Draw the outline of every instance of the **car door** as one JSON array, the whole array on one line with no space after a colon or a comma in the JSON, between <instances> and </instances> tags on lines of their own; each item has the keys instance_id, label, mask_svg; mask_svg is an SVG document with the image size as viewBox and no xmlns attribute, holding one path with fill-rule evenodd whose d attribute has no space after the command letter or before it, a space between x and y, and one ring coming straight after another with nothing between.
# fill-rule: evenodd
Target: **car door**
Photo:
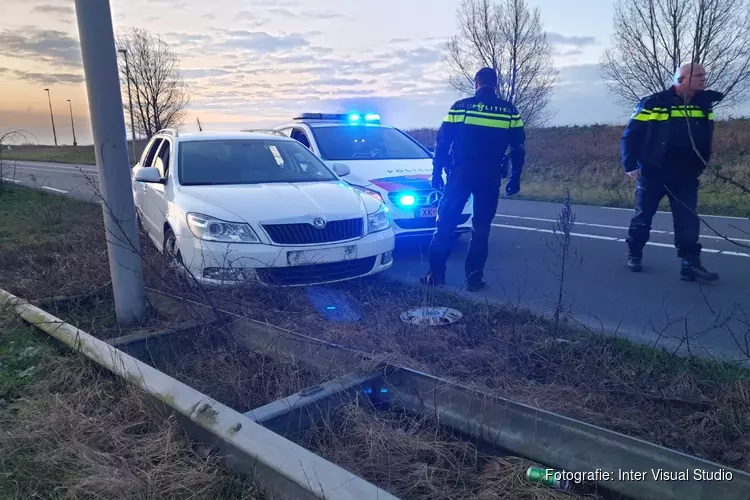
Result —
<instances>
[{"instance_id":1,"label":"car door","mask_svg":"<svg viewBox=\"0 0 750 500\"><path fill-rule=\"evenodd\" d=\"M152 166L159 170L164 183L146 183L145 199L146 201L144 205L146 215L151 222L151 229L155 242L158 244L162 243L164 236L163 231L164 225L167 219L168 206L167 195L167 187L169 183L171 155L172 146L170 140L166 138L162 140L158 150L154 157Z\"/></svg>"},{"instance_id":2,"label":"car door","mask_svg":"<svg viewBox=\"0 0 750 500\"><path fill-rule=\"evenodd\" d=\"M133 193L135 205L145 229L149 233L153 232L154 222L148 217L149 210L147 206L148 202L146 194L148 190L148 183L136 181L134 178L135 173L141 168L149 167L153 166L154 161L159 148L163 141L161 138L153 138L145 148L140 160L133 169L133 176L132 180L133 186Z\"/></svg>"}]
</instances>

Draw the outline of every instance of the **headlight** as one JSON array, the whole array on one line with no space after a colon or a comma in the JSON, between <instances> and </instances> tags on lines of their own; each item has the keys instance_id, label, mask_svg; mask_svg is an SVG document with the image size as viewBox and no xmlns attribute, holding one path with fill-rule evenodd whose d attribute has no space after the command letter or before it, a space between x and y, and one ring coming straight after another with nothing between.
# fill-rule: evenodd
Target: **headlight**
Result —
<instances>
[{"instance_id":1,"label":"headlight","mask_svg":"<svg viewBox=\"0 0 750 500\"><path fill-rule=\"evenodd\" d=\"M231 243L259 243L260 241L253 229L247 223L240 223L228 222L198 213L187 213L187 224L192 234L197 238L202 240Z\"/></svg>"},{"instance_id":2,"label":"headlight","mask_svg":"<svg viewBox=\"0 0 750 500\"><path fill-rule=\"evenodd\" d=\"M362 194L365 194L375 198L376 199L381 203L385 202L384 201L381 195L377 191L355 185L351 185L353 188Z\"/></svg>"},{"instance_id":3,"label":"headlight","mask_svg":"<svg viewBox=\"0 0 750 500\"><path fill-rule=\"evenodd\" d=\"M368 215L368 232L372 233L380 231L387 229L391 226L391 218L389 210L384 204L381 204L380 209L376 212L372 214Z\"/></svg>"}]
</instances>

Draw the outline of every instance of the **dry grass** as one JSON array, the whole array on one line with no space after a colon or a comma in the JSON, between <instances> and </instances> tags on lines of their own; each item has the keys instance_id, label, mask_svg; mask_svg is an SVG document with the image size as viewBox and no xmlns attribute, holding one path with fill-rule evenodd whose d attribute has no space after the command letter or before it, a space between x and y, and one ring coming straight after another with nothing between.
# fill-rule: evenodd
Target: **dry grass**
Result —
<instances>
[{"instance_id":1,"label":"dry grass","mask_svg":"<svg viewBox=\"0 0 750 500\"><path fill-rule=\"evenodd\" d=\"M750 471L750 374L742 369L701 360L680 358L633 345L610 337L565 330L557 335L571 342L554 342L549 324L524 312L466 301L451 295L428 293L418 288L380 279L328 288L359 309L362 319L355 323L338 323L327 320L322 312L314 309L302 290L273 290L254 288L218 292L212 299L235 312L308 335L370 353L378 358L460 382L478 389L579 419L681 451ZM422 305L448 305L462 310L465 319L455 324L438 328L420 328L405 324L398 319L401 312Z\"/></svg>"},{"instance_id":2,"label":"dry grass","mask_svg":"<svg viewBox=\"0 0 750 500\"><path fill-rule=\"evenodd\" d=\"M27 352L34 348L36 355L25 358L34 375L19 380L18 371L6 372L9 378L15 374L15 385L6 386L0 415L0 498L11 499L42 498L52 500L110 499L139 500L149 498L172 499L225 499L250 500L263 498L251 484L241 481L223 469L214 457L200 457L173 417L166 418L136 390L113 379L76 354L60 356L29 327L3 316L2 323L5 341L17 345L17 352ZM0 366L6 366L11 358L19 362L19 356L3 351Z\"/></svg>"},{"instance_id":3,"label":"dry grass","mask_svg":"<svg viewBox=\"0 0 750 500\"><path fill-rule=\"evenodd\" d=\"M620 163L620 139L623 127L597 125L591 126L557 127L527 130L527 160L522 181L521 198L561 202L569 188L575 203L631 207L634 199L633 184L623 175ZM700 202L700 213L709 213L742 216L750 216L750 196L715 177L716 168L721 168L720 173L750 187L750 118L717 122L712 167L703 175ZM436 129L418 129L408 131L415 139L428 146L434 146Z\"/></svg>"},{"instance_id":4,"label":"dry grass","mask_svg":"<svg viewBox=\"0 0 750 500\"><path fill-rule=\"evenodd\" d=\"M298 440L305 447L405 500L561 500L575 498L602 498L597 495L561 492L547 487L528 483L524 478L525 470L534 463L513 457L496 457L482 453L473 445L454 436L430 417L416 416L394 411L378 412L356 404L342 406L319 421L317 425L300 436Z\"/></svg>"},{"instance_id":5,"label":"dry grass","mask_svg":"<svg viewBox=\"0 0 750 500\"><path fill-rule=\"evenodd\" d=\"M142 357L144 361L170 376L242 413L288 396L323 381L323 376L295 361L279 359L273 352L262 353L250 351L238 345L226 336L206 327L196 329L176 337L172 337L157 350L151 349L149 354Z\"/></svg>"}]
</instances>

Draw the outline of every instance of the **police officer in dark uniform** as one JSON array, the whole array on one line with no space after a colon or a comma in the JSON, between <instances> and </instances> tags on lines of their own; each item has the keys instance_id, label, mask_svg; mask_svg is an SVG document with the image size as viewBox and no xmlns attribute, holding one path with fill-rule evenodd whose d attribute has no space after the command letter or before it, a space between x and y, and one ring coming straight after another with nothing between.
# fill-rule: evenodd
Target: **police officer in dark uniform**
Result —
<instances>
[{"instance_id":1,"label":"police officer in dark uniform","mask_svg":"<svg viewBox=\"0 0 750 500\"><path fill-rule=\"evenodd\" d=\"M484 287L483 270L488 254L488 243L491 224L496 214L502 180L508 173L508 148L510 147L511 172L505 190L508 196L520 192L520 180L525 158L525 133L521 117L514 105L496 96L497 74L492 68L483 68L475 74L475 96L457 101L450 109L437 134L432 179L432 188L445 191L438 207L437 223L429 251L430 272L420 280L427 285L440 285L445 283L446 263L450 253L450 247L465 204L473 196L472 236L465 266L468 290L475 291ZM447 182L444 186L442 174L445 169Z\"/></svg>"},{"instance_id":2,"label":"police officer in dark uniform","mask_svg":"<svg viewBox=\"0 0 750 500\"><path fill-rule=\"evenodd\" d=\"M719 278L717 273L709 272L701 263L702 246L699 242L700 222L697 212L699 178L711 156L714 127L713 104L722 100L723 94L705 89L707 72L698 64L685 64L675 73L673 86L669 89L646 97L640 101L622 135L621 144L622 165L627 175L637 180L635 215L630 223L628 240L628 267L635 272L641 272L643 249L649 239L652 220L664 195L669 198L674 224L674 244L681 262L681 279L689 281L699 280L714 281Z\"/></svg>"}]
</instances>

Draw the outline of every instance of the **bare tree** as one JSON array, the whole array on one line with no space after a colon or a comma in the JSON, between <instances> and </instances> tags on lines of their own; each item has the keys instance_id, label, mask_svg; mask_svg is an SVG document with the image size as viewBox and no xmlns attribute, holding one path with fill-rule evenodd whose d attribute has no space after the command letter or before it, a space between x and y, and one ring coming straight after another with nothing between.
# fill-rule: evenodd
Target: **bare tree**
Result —
<instances>
[{"instance_id":1,"label":"bare tree","mask_svg":"<svg viewBox=\"0 0 750 500\"><path fill-rule=\"evenodd\" d=\"M138 28L117 37L117 50L125 50L127 59L123 56L119 60L119 68L123 87L126 95L128 80L132 94L134 119L136 134L150 139L160 129L177 126L182 122L189 99L188 88L179 70L179 57L160 36ZM126 104L125 113L129 116L129 110Z\"/></svg>"},{"instance_id":2,"label":"bare tree","mask_svg":"<svg viewBox=\"0 0 750 500\"><path fill-rule=\"evenodd\" d=\"M538 8L531 10L525 0L505 0L501 3L495 3L491 0L464 0L458 10L458 33L447 44L444 57L450 71L449 82L456 91L469 94L474 92L473 74L481 67L492 67L498 72L499 80L497 95L515 105L523 117L525 123L530 126L544 125L552 116L548 106L558 75L552 60L552 50L542 26Z\"/></svg>"},{"instance_id":3,"label":"bare tree","mask_svg":"<svg viewBox=\"0 0 750 500\"><path fill-rule=\"evenodd\" d=\"M601 70L611 91L626 104L631 105L646 95L662 91L670 87L673 74L684 62L701 62L708 74L708 87L724 93L726 97L718 106L738 103L747 99L746 91L750 85L750 0L618 0L614 17L613 48L606 51L601 64Z\"/></svg>"}]
</instances>

